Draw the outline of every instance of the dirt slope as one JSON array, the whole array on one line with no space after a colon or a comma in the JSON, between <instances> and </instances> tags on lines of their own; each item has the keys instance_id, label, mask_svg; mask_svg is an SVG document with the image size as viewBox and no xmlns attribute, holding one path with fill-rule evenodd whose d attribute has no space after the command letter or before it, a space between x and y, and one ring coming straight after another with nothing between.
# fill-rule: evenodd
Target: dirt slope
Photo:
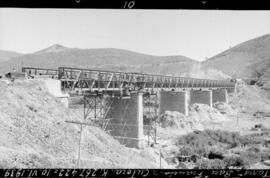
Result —
<instances>
[{"instance_id":1,"label":"dirt slope","mask_svg":"<svg viewBox=\"0 0 270 178\"><path fill-rule=\"evenodd\" d=\"M270 112L270 92L266 90L264 90L259 87L255 85L248 85L241 83L243 84L237 84L236 87L236 94L231 97L229 97L229 104L240 112L252 114L258 112Z\"/></svg>"},{"instance_id":2,"label":"dirt slope","mask_svg":"<svg viewBox=\"0 0 270 178\"><path fill-rule=\"evenodd\" d=\"M57 167L74 168L78 154L79 126L66 123L65 120L79 120L76 115L62 105L62 103L48 93L42 82L33 80L32 81L16 80L13 86L9 85L0 80L0 168L14 167L21 168L53 168ZM90 126L83 128L83 133L81 149L81 167L96 168L145 168L150 167L154 168L158 166L151 157L142 157L140 153L122 146L110 136L97 127Z\"/></svg>"},{"instance_id":3,"label":"dirt slope","mask_svg":"<svg viewBox=\"0 0 270 178\"><path fill-rule=\"evenodd\" d=\"M263 36L244 42L221 53L203 62L203 68L211 68L215 69L220 70L226 74L234 77L241 78L252 78L257 77L258 71L262 76L263 81L270 80L270 69L269 71L270 65L270 34L268 34Z\"/></svg>"}]
</instances>

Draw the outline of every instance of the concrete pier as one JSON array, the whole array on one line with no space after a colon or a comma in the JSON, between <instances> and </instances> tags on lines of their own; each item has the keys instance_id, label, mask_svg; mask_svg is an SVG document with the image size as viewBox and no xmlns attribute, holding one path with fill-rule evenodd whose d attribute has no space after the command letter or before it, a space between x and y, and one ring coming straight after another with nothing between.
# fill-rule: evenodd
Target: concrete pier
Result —
<instances>
[{"instance_id":1,"label":"concrete pier","mask_svg":"<svg viewBox=\"0 0 270 178\"><path fill-rule=\"evenodd\" d=\"M69 99L69 94L65 93L64 94L61 90L61 82L60 80L52 79L44 79L45 86L47 87L49 93L60 100L67 108L69 106L68 97Z\"/></svg>"},{"instance_id":2,"label":"concrete pier","mask_svg":"<svg viewBox=\"0 0 270 178\"><path fill-rule=\"evenodd\" d=\"M212 106L212 90L191 90L190 93L190 104L198 103L199 104L206 104L210 106L211 108Z\"/></svg>"},{"instance_id":3,"label":"concrete pier","mask_svg":"<svg viewBox=\"0 0 270 178\"><path fill-rule=\"evenodd\" d=\"M163 114L166 111L175 111L188 115L188 95L187 91L176 91L178 92L172 91L163 91L161 92L160 93L160 109L159 114Z\"/></svg>"},{"instance_id":4,"label":"concrete pier","mask_svg":"<svg viewBox=\"0 0 270 178\"><path fill-rule=\"evenodd\" d=\"M110 122L107 127L106 130L110 132L111 135L115 138L122 144L128 146L126 147L131 147L142 148L143 146L142 140L143 138L143 94L141 93L131 93L130 98L123 98L117 97L111 98L112 102L112 104L110 109L107 114L106 118L110 120Z\"/></svg>"},{"instance_id":5,"label":"concrete pier","mask_svg":"<svg viewBox=\"0 0 270 178\"><path fill-rule=\"evenodd\" d=\"M227 90L225 89L218 89L216 90L212 90L212 101L213 103L218 102L222 102L227 103Z\"/></svg>"}]
</instances>

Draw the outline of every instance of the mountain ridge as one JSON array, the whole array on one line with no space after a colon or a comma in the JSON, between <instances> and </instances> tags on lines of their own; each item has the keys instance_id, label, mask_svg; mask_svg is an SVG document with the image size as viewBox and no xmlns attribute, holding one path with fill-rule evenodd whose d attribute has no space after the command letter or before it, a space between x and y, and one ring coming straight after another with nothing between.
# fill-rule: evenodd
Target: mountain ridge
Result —
<instances>
[{"instance_id":1,"label":"mountain ridge","mask_svg":"<svg viewBox=\"0 0 270 178\"><path fill-rule=\"evenodd\" d=\"M260 78L261 81L270 81L270 33L238 44L233 47L222 52L204 61L200 62L190 58L181 55L167 56L157 56L145 54L124 49L110 48L94 48L90 49L70 48L59 44L55 44L31 54L18 55L0 63L0 73L9 71L13 69L20 70L21 66L47 68L57 68L60 66L86 68L90 68L128 72L140 72L145 73L192 77L191 72L196 74L193 76L199 77L201 76L206 77L210 72L213 77L218 74L235 78Z\"/></svg>"},{"instance_id":2,"label":"mountain ridge","mask_svg":"<svg viewBox=\"0 0 270 178\"><path fill-rule=\"evenodd\" d=\"M189 71L187 70L193 66L191 65L199 63L195 60L184 56L179 55L171 56L156 56L135 52L129 50L113 48L100 48L88 49L70 48L57 44L55 44L46 48L33 53L20 56L12 58L11 59L0 64L0 72L5 72L15 67L18 71L22 66L35 67L53 68L57 68L60 66L74 67L93 68L104 69L116 71L145 72L143 73L171 74L178 74Z\"/></svg>"},{"instance_id":3,"label":"mountain ridge","mask_svg":"<svg viewBox=\"0 0 270 178\"><path fill-rule=\"evenodd\" d=\"M0 62L3 62L8 60L14 57L16 57L24 54L18 52L6 50L1 50L0 48Z\"/></svg>"}]
</instances>

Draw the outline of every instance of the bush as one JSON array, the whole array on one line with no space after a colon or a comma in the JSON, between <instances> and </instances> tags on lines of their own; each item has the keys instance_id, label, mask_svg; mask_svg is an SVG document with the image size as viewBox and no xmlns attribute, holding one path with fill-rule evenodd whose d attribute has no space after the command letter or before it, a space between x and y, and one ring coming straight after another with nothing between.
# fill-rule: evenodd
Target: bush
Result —
<instances>
[{"instance_id":1,"label":"bush","mask_svg":"<svg viewBox=\"0 0 270 178\"><path fill-rule=\"evenodd\" d=\"M209 169L209 164L210 166L209 161L208 159L201 159L196 162L196 167L195 165L194 169Z\"/></svg>"},{"instance_id":2,"label":"bush","mask_svg":"<svg viewBox=\"0 0 270 178\"><path fill-rule=\"evenodd\" d=\"M202 145L198 147L190 146L186 145L188 146L181 147L179 150L179 156L191 156L195 155L197 158L197 156L202 157L207 157L209 152L207 148L203 146Z\"/></svg>"},{"instance_id":3,"label":"bush","mask_svg":"<svg viewBox=\"0 0 270 178\"><path fill-rule=\"evenodd\" d=\"M224 158L223 153L222 153L217 150L211 150L209 154L208 153L208 158L211 159L223 159Z\"/></svg>"},{"instance_id":4,"label":"bush","mask_svg":"<svg viewBox=\"0 0 270 178\"><path fill-rule=\"evenodd\" d=\"M255 153L259 153L260 152L260 148L257 146L253 145L251 146L246 150L249 152Z\"/></svg>"},{"instance_id":5,"label":"bush","mask_svg":"<svg viewBox=\"0 0 270 178\"><path fill-rule=\"evenodd\" d=\"M211 168L209 169L225 169L226 168L226 164L223 160L219 159L214 159L210 162L210 166Z\"/></svg>"},{"instance_id":6,"label":"bush","mask_svg":"<svg viewBox=\"0 0 270 178\"><path fill-rule=\"evenodd\" d=\"M249 165L249 163L247 162L248 161L239 156L227 156L229 157L225 157L224 159L225 165L226 163L226 168L232 167L236 168L234 167L241 168L247 168Z\"/></svg>"},{"instance_id":7,"label":"bush","mask_svg":"<svg viewBox=\"0 0 270 178\"><path fill-rule=\"evenodd\" d=\"M261 153L261 161L270 160L270 149L265 150L261 151L260 155Z\"/></svg>"},{"instance_id":8,"label":"bush","mask_svg":"<svg viewBox=\"0 0 270 178\"><path fill-rule=\"evenodd\" d=\"M216 130L206 130L199 133L193 133L180 137L178 141L178 144L187 144L197 146L202 145L206 145L210 146L218 144L226 144L231 148L238 146L239 146L239 143L246 142L252 142L244 137L239 135L239 133L235 132L231 132Z\"/></svg>"},{"instance_id":9,"label":"bush","mask_svg":"<svg viewBox=\"0 0 270 178\"><path fill-rule=\"evenodd\" d=\"M209 153L209 152L206 146L202 145L198 146L200 147L195 147L194 149L194 153L202 157L207 157Z\"/></svg>"},{"instance_id":10,"label":"bush","mask_svg":"<svg viewBox=\"0 0 270 178\"><path fill-rule=\"evenodd\" d=\"M199 160L198 160L194 169L224 169L226 168L226 164L223 160L217 159L211 159L213 160L207 159L201 159Z\"/></svg>"},{"instance_id":11,"label":"bush","mask_svg":"<svg viewBox=\"0 0 270 178\"><path fill-rule=\"evenodd\" d=\"M250 136L242 136L238 133L236 132L232 132L217 130L206 130L198 133L196 132L192 133L179 137L178 141L178 145L188 145L198 147L207 146L211 146L219 144L220 145L227 145L227 148L234 148L241 145L247 146L246 145L260 144L262 140L254 139Z\"/></svg>"},{"instance_id":12,"label":"bush","mask_svg":"<svg viewBox=\"0 0 270 178\"><path fill-rule=\"evenodd\" d=\"M262 154L260 148L256 145L262 142L258 139L254 139L250 136L242 136L236 132L231 132L216 130L206 130L204 131L196 132L182 136L178 139L178 143L182 148L179 150L181 155L191 156L192 155L196 155L200 158L204 157L210 160L216 160L225 161L225 165L228 167L246 168L251 164L258 162L262 160L270 159L270 153L268 154L265 150ZM233 148L236 148L241 145L249 146L246 151L239 150L238 156L225 157L223 153L227 154L226 150ZM208 167L203 164L211 164L204 159L200 159L198 164L202 166L196 166L201 168ZM220 164L223 165L221 161ZM185 145L184 148L182 145ZM214 167L215 165L211 166Z\"/></svg>"},{"instance_id":13,"label":"bush","mask_svg":"<svg viewBox=\"0 0 270 178\"><path fill-rule=\"evenodd\" d=\"M240 139L240 143L245 146L255 144L262 144L262 140L260 139L253 139L255 138L250 135L245 135L247 136L242 136Z\"/></svg>"},{"instance_id":14,"label":"bush","mask_svg":"<svg viewBox=\"0 0 270 178\"><path fill-rule=\"evenodd\" d=\"M242 157L242 158L247 160L249 163L249 164L253 164L260 161L261 160L261 156L260 154L248 151L244 151L240 153L240 157Z\"/></svg>"},{"instance_id":15,"label":"bush","mask_svg":"<svg viewBox=\"0 0 270 178\"><path fill-rule=\"evenodd\" d=\"M182 155L187 156L189 156L193 154L194 153L192 148L188 146L183 146L185 147L181 147L179 150L179 153L182 157Z\"/></svg>"}]
</instances>

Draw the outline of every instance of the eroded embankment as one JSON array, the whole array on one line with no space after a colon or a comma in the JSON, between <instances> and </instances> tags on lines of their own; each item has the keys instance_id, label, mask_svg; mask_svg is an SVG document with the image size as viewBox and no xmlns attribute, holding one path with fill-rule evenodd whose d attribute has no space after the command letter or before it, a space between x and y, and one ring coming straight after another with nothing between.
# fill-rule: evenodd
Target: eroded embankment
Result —
<instances>
[{"instance_id":1,"label":"eroded embankment","mask_svg":"<svg viewBox=\"0 0 270 178\"><path fill-rule=\"evenodd\" d=\"M53 168L58 167L71 168L75 167L78 153L78 146L80 129L78 125L71 124L64 122L67 120L80 120L77 116L68 109L58 100L48 93L43 81L37 80L16 80L13 85L9 85L1 80L0 83L0 168L7 168L15 167L20 168ZM83 127L83 133L81 145L81 167L96 168L145 168L149 167L154 168L159 165L152 158L144 157L140 153L122 146L114 139L99 128L92 126Z\"/></svg>"}]
</instances>

